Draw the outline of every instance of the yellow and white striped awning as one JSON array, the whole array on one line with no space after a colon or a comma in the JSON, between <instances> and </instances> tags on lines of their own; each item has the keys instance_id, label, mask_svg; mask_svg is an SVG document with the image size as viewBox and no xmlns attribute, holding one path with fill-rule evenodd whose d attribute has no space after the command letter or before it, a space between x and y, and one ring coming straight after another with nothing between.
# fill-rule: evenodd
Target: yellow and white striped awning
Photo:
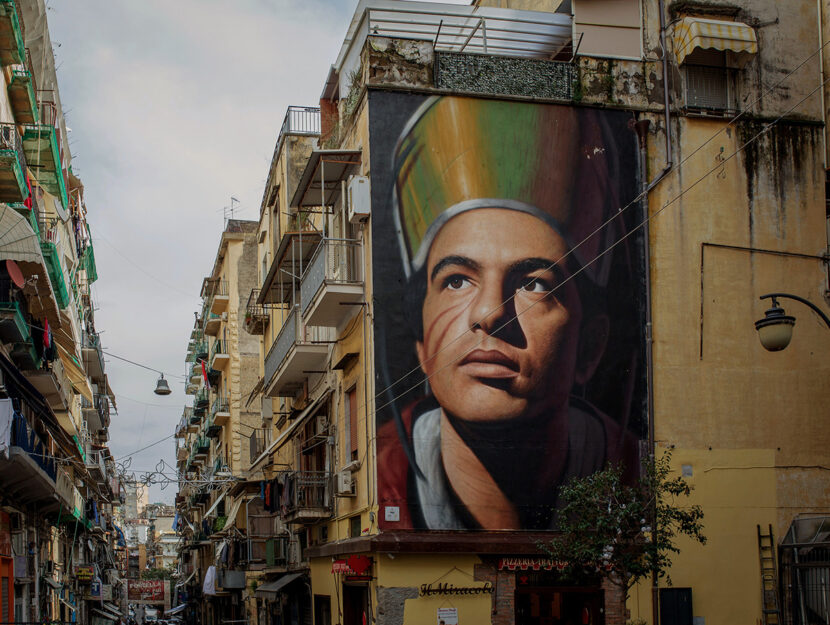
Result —
<instances>
[{"instance_id":1,"label":"yellow and white striped awning","mask_svg":"<svg viewBox=\"0 0 830 625\"><path fill-rule=\"evenodd\" d=\"M713 49L721 51L732 51L736 54L739 65L744 65L750 57L758 52L757 38L754 29L742 22L726 21L692 17L685 17L675 24L673 36L675 53L678 63L682 64L688 55L698 48L703 49Z\"/></svg>"}]
</instances>

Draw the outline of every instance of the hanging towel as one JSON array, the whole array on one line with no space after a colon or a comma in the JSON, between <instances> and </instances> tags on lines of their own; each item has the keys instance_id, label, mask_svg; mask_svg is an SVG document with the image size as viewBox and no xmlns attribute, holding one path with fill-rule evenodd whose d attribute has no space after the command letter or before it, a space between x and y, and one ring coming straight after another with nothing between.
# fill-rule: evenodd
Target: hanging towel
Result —
<instances>
[{"instance_id":1,"label":"hanging towel","mask_svg":"<svg viewBox=\"0 0 830 625\"><path fill-rule=\"evenodd\" d=\"M11 435L13 416L13 407L11 399L0 399L0 457L8 457L8 450L11 444Z\"/></svg>"}]
</instances>

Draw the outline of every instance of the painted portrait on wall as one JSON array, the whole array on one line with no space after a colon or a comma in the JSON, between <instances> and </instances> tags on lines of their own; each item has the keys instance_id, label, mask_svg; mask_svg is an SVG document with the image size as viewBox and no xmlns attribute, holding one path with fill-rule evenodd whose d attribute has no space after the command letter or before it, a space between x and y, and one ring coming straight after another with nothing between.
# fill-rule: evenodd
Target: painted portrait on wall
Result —
<instances>
[{"instance_id":1,"label":"painted portrait on wall","mask_svg":"<svg viewBox=\"0 0 830 625\"><path fill-rule=\"evenodd\" d=\"M464 97L371 93L370 100L373 213L372 224L378 406L378 488L381 524L385 529L489 530L554 529L559 488L571 478L586 475L620 461L632 472L638 470L638 443L643 433L642 259L635 226L641 219L638 205L619 211L636 197L638 185L636 138L627 113L558 105Z\"/></svg>"}]
</instances>

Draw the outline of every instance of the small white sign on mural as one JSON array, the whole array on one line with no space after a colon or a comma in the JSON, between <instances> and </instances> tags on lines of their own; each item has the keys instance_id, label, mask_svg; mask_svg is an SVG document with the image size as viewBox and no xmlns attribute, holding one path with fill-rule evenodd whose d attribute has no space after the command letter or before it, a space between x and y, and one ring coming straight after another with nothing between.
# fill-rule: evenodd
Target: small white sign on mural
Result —
<instances>
[{"instance_id":1,"label":"small white sign on mural","mask_svg":"<svg viewBox=\"0 0 830 625\"><path fill-rule=\"evenodd\" d=\"M437 625L458 625L458 615L457 608L452 607L450 608L438 608L437 613Z\"/></svg>"}]
</instances>

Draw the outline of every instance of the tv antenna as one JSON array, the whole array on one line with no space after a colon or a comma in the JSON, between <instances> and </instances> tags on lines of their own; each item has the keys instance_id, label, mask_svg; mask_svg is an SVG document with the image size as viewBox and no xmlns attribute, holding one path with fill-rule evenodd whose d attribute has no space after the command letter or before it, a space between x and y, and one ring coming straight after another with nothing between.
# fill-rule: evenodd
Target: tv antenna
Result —
<instances>
[{"instance_id":1,"label":"tv antenna","mask_svg":"<svg viewBox=\"0 0 830 625\"><path fill-rule=\"evenodd\" d=\"M224 221L225 228L227 226L229 219L233 219L235 211L239 210L238 206L241 202L236 198L232 196L230 197L231 202L229 206L223 207Z\"/></svg>"}]
</instances>

